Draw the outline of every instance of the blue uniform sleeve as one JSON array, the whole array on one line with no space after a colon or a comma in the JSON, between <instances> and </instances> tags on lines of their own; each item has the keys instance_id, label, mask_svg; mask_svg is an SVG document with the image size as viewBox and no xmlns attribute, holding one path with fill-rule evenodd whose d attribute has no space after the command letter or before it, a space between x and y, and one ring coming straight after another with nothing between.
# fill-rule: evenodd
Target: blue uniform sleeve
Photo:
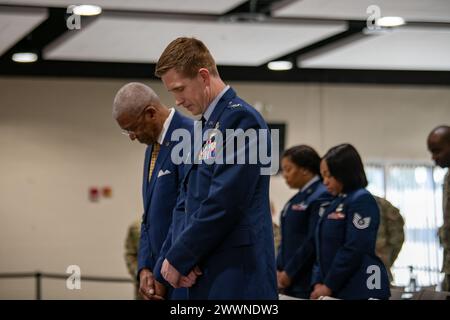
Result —
<instances>
[{"instance_id":1,"label":"blue uniform sleeve","mask_svg":"<svg viewBox=\"0 0 450 320\"><path fill-rule=\"evenodd\" d=\"M315 262L312 269L311 285L313 288L315 284L319 283L323 283L323 278L321 274L320 266L319 266L317 261L315 261Z\"/></svg>"},{"instance_id":2,"label":"blue uniform sleeve","mask_svg":"<svg viewBox=\"0 0 450 320\"><path fill-rule=\"evenodd\" d=\"M369 194L363 194L349 202L346 212L346 233L344 243L338 251L333 260L331 267L324 280L324 284L328 286L333 292L339 291L349 280L354 273L360 268L364 255L374 249L379 222L379 209L373 197Z\"/></svg>"},{"instance_id":3,"label":"blue uniform sleeve","mask_svg":"<svg viewBox=\"0 0 450 320\"><path fill-rule=\"evenodd\" d=\"M179 216L185 216L185 194L183 190L182 183L184 179L184 166L182 165L177 166L178 176L178 191L177 202L173 210L172 215L172 220L165 240L162 246L154 268L153 273L155 279L166 286L170 286L170 284L162 277L161 272L161 268L164 261L168 252L172 245L172 240L176 235L179 230L175 230L175 224L180 222L175 220ZM181 226L177 226L178 229Z\"/></svg>"},{"instance_id":4,"label":"blue uniform sleeve","mask_svg":"<svg viewBox=\"0 0 450 320\"><path fill-rule=\"evenodd\" d=\"M257 183L260 178L260 164L249 164L246 160L246 164L213 164L211 182L207 197L202 202L198 210L191 215L186 228L168 252L167 258L174 267L183 275L187 275L200 260L214 250L233 229L239 220L241 214L248 205L254 193ZM250 128L259 129L257 120L243 111L237 111L232 113L225 123L221 123L222 128L240 128L245 131ZM245 139L245 143L234 155L237 163L236 155L243 151L247 155L251 145L258 142ZM224 149L223 156L227 154Z\"/></svg>"},{"instance_id":5,"label":"blue uniform sleeve","mask_svg":"<svg viewBox=\"0 0 450 320\"><path fill-rule=\"evenodd\" d=\"M170 284L162 277L161 272L162 263L164 262L165 256L171 245L172 241L173 224L171 224L166 238L161 249L160 254L155 264L153 271L153 275L156 280L166 286L170 286Z\"/></svg>"},{"instance_id":6,"label":"blue uniform sleeve","mask_svg":"<svg viewBox=\"0 0 450 320\"><path fill-rule=\"evenodd\" d=\"M172 222L169 229L167 236L163 244L157 261L155 265L154 271L154 275L155 279L169 287L171 285L162 277L161 272L162 263L163 263L172 245L172 239L177 236L173 233L177 232L174 227L175 221L175 217L178 215L185 215L185 195L182 191L182 188L180 188L180 192L178 197L176 206L174 209L172 217Z\"/></svg>"}]
</instances>

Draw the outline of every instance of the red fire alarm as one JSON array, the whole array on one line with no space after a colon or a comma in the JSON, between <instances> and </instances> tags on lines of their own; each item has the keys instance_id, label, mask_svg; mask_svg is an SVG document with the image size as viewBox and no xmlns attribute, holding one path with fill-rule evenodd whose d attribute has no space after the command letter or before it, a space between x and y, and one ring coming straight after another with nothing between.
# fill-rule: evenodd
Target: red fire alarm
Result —
<instances>
[{"instance_id":1,"label":"red fire alarm","mask_svg":"<svg viewBox=\"0 0 450 320\"><path fill-rule=\"evenodd\" d=\"M98 188L94 187L91 187L89 190L89 200L92 202L97 202L99 199L100 194Z\"/></svg>"}]
</instances>

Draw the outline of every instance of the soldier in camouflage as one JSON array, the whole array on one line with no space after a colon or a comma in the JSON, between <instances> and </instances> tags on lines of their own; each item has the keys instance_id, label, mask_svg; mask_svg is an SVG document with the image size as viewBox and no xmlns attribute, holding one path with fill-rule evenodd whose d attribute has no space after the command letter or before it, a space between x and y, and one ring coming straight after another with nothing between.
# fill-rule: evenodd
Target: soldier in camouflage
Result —
<instances>
[{"instance_id":1,"label":"soldier in camouflage","mask_svg":"<svg viewBox=\"0 0 450 320\"><path fill-rule=\"evenodd\" d=\"M130 273L131 277L134 282L135 292L135 299L141 300L142 298L139 293L139 284L137 281L137 268L138 262L137 262L140 234L141 224L140 220L135 220L129 227L125 243L125 259L128 271Z\"/></svg>"},{"instance_id":2,"label":"soldier in camouflage","mask_svg":"<svg viewBox=\"0 0 450 320\"><path fill-rule=\"evenodd\" d=\"M374 196L380 209L380 223L377 235L376 248L376 253L384 263L388 272L390 282L394 281L391 269L402 247L404 240L404 220L399 211L399 209L394 206L388 201L381 197Z\"/></svg>"},{"instance_id":3,"label":"soldier in camouflage","mask_svg":"<svg viewBox=\"0 0 450 320\"><path fill-rule=\"evenodd\" d=\"M276 219L276 210L273 202L271 200L270 205L271 212L272 218L272 224L274 241L275 251L275 256L277 256L279 245L280 247L281 239L281 229L279 225L275 222L274 223L274 219Z\"/></svg>"},{"instance_id":4,"label":"soldier in camouflage","mask_svg":"<svg viewBox=\"0 0 450 320\"><path fill-rule=\"evenodd\" d=\"M442 285L442 291L450 291L450 204L449 206L450 198L450 181L448 170L443 185L443 224L439 229L439 236L440 242L443 248L443 264L442 271L445 275ZM442 168L450 168L450 127L447 125L441 125L432 130L428 137L427 142L428 148L436 165L440 166Z\"/></svg>"}]
</instances>

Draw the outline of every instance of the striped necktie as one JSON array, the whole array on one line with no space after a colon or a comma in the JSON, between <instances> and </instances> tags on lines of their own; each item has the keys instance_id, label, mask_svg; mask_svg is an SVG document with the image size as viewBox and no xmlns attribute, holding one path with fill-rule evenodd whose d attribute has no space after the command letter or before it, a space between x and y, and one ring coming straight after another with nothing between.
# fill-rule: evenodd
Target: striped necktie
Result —
<instances>
[{"instance_id":1,"label":"striped necktie","mask_svg":"<svg viewBox=\"0 0 450 320\"><path fill-rule=\"evenodd\" d=\"M148 181L150 181L152 176L153 171L155 167L157 158L160 150L160 144L158 143L154 143L153 145L150 162L149 169Z\"/></svg>"}]
</instances>

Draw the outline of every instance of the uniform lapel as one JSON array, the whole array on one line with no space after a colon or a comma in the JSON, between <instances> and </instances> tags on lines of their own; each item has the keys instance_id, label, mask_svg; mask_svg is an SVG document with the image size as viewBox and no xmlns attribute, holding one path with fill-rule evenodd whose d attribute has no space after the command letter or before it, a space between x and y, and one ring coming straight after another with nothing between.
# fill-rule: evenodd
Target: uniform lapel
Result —
<instances>
[{"instance_id":1,"label":"uniform lapel","mask_svg":"<svg viewBox=\"0 0 450 320\"><path fill-rule=\"evenodd\" d=\"M207 129L211 129L216 127L216 125L226 106L230 103L232 99L236 97L236 95L235 91L231 88L229 88L223 95L219 100L210 117L206 123L204 129L203 127L203 132Z\"/></svg>"},{"instance_id":2,"label":"uniform lapel","mask_svg":"<svg viewBox=\"0 0 450 320\"><path fill-rule=\"evenodd\" d=\"M183 185L193 167L195 159L198 159L198 155L207 139L203 140L203 133L207 130L216 128L216 125L225 108L236 95L235 91L230 87L219 100L212 113L210 117L206 122L204 127L202 129L202 147L200 150L196 151L192 145L191 149L191 154L187 157L190 157L190 163L185 166L185 174L183 180ZM194 145L194 143L191 144Z\"/></svg>"},{"instance_id":3,"label":"uniform lapel","mask_svg":"<svg viewBox=\"0 0 450 320\"><path fill-rule=\"evenodd\" d=\"M305 190L303 191L304 195L304 199L302 200L308 200L308 199L316 190L318 186L321 182L322 181L318 180L311 185Z\"/></svg>"}]
</instances>

